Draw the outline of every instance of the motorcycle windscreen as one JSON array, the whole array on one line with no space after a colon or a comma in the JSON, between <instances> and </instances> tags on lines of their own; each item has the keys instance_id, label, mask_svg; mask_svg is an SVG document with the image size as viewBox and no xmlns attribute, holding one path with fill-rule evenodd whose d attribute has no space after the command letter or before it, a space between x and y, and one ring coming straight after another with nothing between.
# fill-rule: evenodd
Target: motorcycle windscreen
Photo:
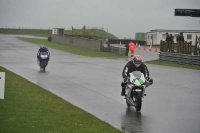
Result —
<instances>
[{"instance_id":1,"label":"motorcycle windscreen","mask_svg":"<svg viewBox=\"0 0 200 133\"><path fill-rule=\"evenodd\" d=\"M130 74L130 81L133 82L136 86L140 86L145 83L145 79L143 74L139 71L135 71L131 73ZM137 80L134 80L135 79Z\"/></svg>"},{"instance_id":2,"label":"motorcycle windscreen","mask_svg":"<svg viewBox=\"0 0 200 133\"><path fill-rule=\"evenodd\" d=\"M140 71L134 71L130 73L133 74L136 79L139 80L141 78L142 74Z\"/></svg>"}]
</instances>

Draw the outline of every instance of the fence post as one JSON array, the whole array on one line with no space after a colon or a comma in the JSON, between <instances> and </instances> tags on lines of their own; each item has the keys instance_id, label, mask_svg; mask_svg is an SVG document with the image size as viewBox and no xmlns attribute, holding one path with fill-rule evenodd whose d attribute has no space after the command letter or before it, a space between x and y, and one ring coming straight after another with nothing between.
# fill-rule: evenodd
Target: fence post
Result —
<instances>
[{"instance_id":1,"label":"fence post","mask_svg":"<svg viewBox=\"0 0 200 133\"><path fill-rule=\"evenodd\" d=\"M4 99L5 83L5 72L0 72L0 99Z\"/></svg>"},{"instance_id":2,"label":"fence post","mask_svg":"<svg viewBox=\"0 0 200 133\"><path fill-rule=\"evenodd\" d=\"M189 42L186 42L186 49L185 54L188 54L189 50Z\"/></svg>"},{"instance_id":3,"label":"fence post","mask_svg":"<svg viewBox=\"0 0 200 133\"><path fill-rule=\"evenodd\" d=\"M197 55L197 44L199 42L195 41L195 45L194 44L195 48L194 48L194 55ZM197 39L197 38L196 38ZM200 43L200 42L199 43Z\"/></svg>"},{"instance_id":4,"label":"fence post","mask_svg":"<svg viewBox=\"0 0 200 133\"><path fill-rule=\"evenodd\" d=\"M168 44L165 40L164 45L164 52L167 52L167 46Z\"/></svg>"},{"instance_id":5,"label":"fence post","mask_svg":"<svg viewBox=\"0 0 200 133\"><path fill-rule=\"evenodd\" d=\"M180 41L180 53L183 54L184 52L184 42L182 41Z\"/></svg>"},{"instance_id":6,"label":"fence post","mask_svg":"<svg viewBox=\"0 0 200 133\"><path fill-rule=\"evenodd\" d=\"M192 52L192 41L190 41L189 45L190 51L190 55ZM194 53L193 52L193 54L194 54Z\"/></svg>"},{"instance_id":7,"label":"fence post","mask_svg":"<svg viewBox=\"0 0 200 133\"><path fill-rule=\"evenodd\" d=\"M187 54L188 49L187 51L188 44L187 46L188 43L186 41L181 43L184 45L182 45L183 49L182 47L183 51L182 54Z\"/></svg>"},{"instance_id":8,"label":"fence post","mask_svg":"<svg viewBox=\"0 0 200 133\"><path fill-rule=\"evenodd\" d=\"M177 41L177 53L181 52L180 51L180 44L179 43L181 42Z\"/></svg>"}]
</instances>

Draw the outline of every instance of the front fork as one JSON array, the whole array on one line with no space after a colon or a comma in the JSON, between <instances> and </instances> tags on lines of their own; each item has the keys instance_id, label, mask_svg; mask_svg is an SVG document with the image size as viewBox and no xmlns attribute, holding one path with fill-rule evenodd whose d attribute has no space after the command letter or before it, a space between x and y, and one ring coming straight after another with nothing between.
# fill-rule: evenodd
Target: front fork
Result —
<instances>
[{"instance_id":1,"label":"front fork","mask_svg":"<svg viewBox=\"0 0 200 133\"><path fill-rule=\"evenodd\" d=\"M135 100L135 96L136 98L137 93L141 92L142 93L142 97L143 99L145 95L146 96L144 87L142 90L141 88L135 89L133 91L133 88L129 88L128 85L127 85L125 89L125 94L128 98L133 100L134 102Z\"/></svg>"}]
</instances>

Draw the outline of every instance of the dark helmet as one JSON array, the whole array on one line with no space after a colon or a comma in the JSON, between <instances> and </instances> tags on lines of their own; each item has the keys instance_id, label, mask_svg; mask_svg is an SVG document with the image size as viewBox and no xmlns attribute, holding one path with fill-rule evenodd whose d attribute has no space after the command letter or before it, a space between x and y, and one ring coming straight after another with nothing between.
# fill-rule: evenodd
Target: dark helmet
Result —
<instances>
[{"instance_id":1,"label":"dark helmet","mask_svg":"<svg viewBox=\"0 0 200 133\"><path fill-rule=\"evenodd\" d=\"M133 60L133 64L137 67L139 67L141 65L142 61L142 59L140 55L134 55Z\"/></svg>"}]
</instances>

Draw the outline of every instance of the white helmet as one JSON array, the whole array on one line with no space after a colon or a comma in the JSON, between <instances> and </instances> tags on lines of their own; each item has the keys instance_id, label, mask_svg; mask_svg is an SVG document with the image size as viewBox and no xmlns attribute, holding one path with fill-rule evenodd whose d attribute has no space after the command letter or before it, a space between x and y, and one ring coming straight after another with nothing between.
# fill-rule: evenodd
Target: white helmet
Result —
<instances>
[{"instance_id":1,"label":"white helmet","mask_svg":"<svg viewBox=\"0 0 200 133\"><path fill-rule=\"evenodd\" d=\"M44 45L42 45L41 44L40 49L44 48Z\"/></svg>"}]
</instances>

